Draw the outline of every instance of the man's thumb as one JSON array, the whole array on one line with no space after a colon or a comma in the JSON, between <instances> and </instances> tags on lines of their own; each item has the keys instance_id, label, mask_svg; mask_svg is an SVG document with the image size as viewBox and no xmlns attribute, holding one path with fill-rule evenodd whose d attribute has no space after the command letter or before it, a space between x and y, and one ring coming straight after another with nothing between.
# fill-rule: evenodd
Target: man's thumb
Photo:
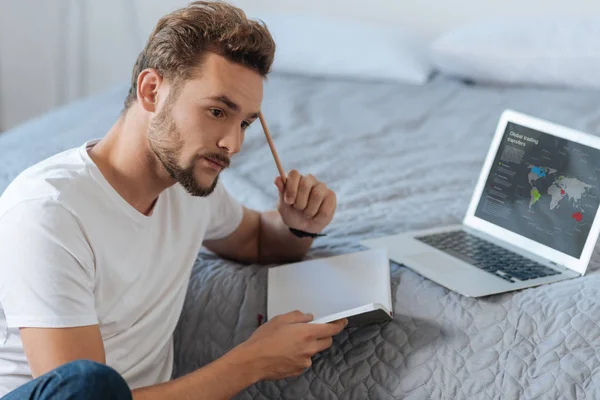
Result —
<instances>
[{"instance_id":1,"label":"man's thumb","mask_svg":"<svg viewBox=\"0 0 600 400\"><path fill-rule=\"evenodd\" d=\"M274 182L279 191L280 195L282 195L284 191L284 185L282 180L281 177L278 176L275 180Z\"/></svg>"},{"instance_id":2,"label":"man's thumb","mask_svg":"<svg viewBox=\"0 0 600 400\"><path fill-rule=\"evenodd\" d=\"M314 319L314 315L309 313L304 313L297 310L282 315L281 318L282 321L288 323L307 323L313 320Z\"/></svg>"}]
</instances>

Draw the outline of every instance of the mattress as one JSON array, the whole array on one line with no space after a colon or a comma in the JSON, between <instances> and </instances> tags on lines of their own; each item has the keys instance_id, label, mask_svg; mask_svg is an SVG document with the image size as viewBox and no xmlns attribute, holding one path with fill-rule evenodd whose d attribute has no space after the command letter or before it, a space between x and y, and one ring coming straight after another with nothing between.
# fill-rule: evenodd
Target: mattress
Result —
<instances>
[{"instance_id":1,"label":"mattress","mask_svg":"<svg viewBox=\"0 0 600 400\"><path fill-rule=\"evenodd\" d=\"M307 258L323 257L361 250L361 239L461 222L501 112L509 108L600 135L600 92L592 91L471 85L438 75L425 86L320 79L288 75L273 75L266 84L263 111L284 167L315 175L337 192L339 207L325 237L317 239ZM391 263L392 288L395 316L391 322L348 329L335 338L332 348L313 357L313 366L298 378L260 382L237 395L239 399L464 399L560 398L565 399L600 398L600 255L595 251L586 277L481 299L465 298L422 277L403 266ZM221 259L203 249L194 266L184 307L175 335L175 378L208 364L248 338L257 327L257 314L266 314L266 266L244 266ZM127 88L120 87L56 111L0 135L0 190L25 167L57 152L103 135L118 115ZM278 195L273 182L278 173L258 123L248 131L242 151L222 177L229 190L247 206L263 211L275 207Z\"/></svg>"}]
</instances>

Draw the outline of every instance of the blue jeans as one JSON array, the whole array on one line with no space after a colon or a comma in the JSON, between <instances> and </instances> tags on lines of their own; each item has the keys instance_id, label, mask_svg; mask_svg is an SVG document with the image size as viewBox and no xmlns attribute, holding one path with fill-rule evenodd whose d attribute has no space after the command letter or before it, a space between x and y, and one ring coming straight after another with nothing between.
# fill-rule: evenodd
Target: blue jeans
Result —
<instances>
[{"instance_id":1,"label":"blue jeans","mask_svg":"<svg viewBox=\"0 0 600 400\"><path fill-rule=\"evenodd\" d=\"M41 400L54 399L58 400L95 399L133 399L127 384L119 374L108 366L87 360L79 360L64 365L33 380L5 396L0 400Z\"/></svg>"}]
</instances>

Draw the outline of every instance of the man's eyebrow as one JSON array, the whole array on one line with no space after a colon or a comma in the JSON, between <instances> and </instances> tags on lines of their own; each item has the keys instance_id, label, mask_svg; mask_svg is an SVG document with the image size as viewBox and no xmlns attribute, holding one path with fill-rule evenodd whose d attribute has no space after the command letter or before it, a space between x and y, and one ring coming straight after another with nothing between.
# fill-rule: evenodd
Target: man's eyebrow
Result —
<instances>
[{"instance_id":1,"label":"man's eyebrow","mask_svg":"<svg viewBox=\"0 0 600 400\"><path fill-rule=\"evenodd\" d=\"M240 107L234 102L226 96L224 95L219 95L221 96L216 96L210 97L210 99L218 101L222 103L232 110L236 112L240 112Z\"/></svg>"},{"instance_id":2,"label":"man's eyebrow","mask_svg":"<svg viewBox=\"0 0 600 400\"><path fill-rule=\"evenodd\" d=\"M218 96L214 96L210 97L210 99L218 101L222 103L235 112L239 112L240 108L238 104L237 104L225 95L222 95ZM257 119L259 116L259 112L255 112L248 115L248 118L253 119Z\"/></svg>"}]
</instances>

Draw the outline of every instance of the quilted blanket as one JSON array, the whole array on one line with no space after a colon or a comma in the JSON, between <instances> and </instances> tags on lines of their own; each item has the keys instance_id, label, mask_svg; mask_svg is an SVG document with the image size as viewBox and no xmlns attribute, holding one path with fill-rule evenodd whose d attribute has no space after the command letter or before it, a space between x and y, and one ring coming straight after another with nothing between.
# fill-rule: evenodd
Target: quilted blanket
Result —
<instances>
[{"instance_id":1,"label":"quilted blanket","mask_svg":"<svg viewBox=\"0 0 600 400\"><path fill-rule=\"evenodd\" d=\"M425 86L326 80L294 76L272 76L266 85L263 111L285 168L313 174L338 192L339 209L326 237L317 239L309 259L361 250L360 239L461 222L501 111L510 108L600 135L600 92L471 85L439 76ZM391 263L392 287L395 315L392 322L345 330L335 340L332 348L314 357L313 367L298 378L257 384L239 394L238 399L593 399L600 397L600 254L596 250L586 277L531 289L479 299L466 298L437 285L402 266ZM257 327L257 315L266 313L266 266L244 266L220 259L204 250L194 266L186 301L175 336L176 355L174 376L183 375L207 364L249 337ZM126 88L120 87L59 110L0 135L0 193L18 172L43 158L104 134L119 112ZM273 180L278 173L258 123L248 133L243 150L223 177L228 189L247 206L263 211L275 207L277 196Z\"/></svg>"}]
</instances>

